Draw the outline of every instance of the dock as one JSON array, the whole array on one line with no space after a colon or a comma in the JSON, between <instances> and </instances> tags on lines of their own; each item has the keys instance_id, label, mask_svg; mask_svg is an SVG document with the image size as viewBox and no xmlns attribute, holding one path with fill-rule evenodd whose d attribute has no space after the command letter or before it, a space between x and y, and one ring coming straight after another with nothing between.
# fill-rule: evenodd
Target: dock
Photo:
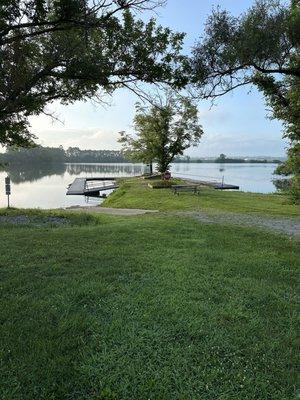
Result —
<instances>
[{"instance_id":1,"label":"dock","mask_svg":"<svg viewBox=\"0 0 300 400\"><path fill-rule=\"evenodd\" d=\"M100 192L109 190L113 190L119 187L116 183L116 178L112 177L99 177L95 178L93 177L91 178L76 178L70 186L69 186L66 195L75 195L96 196L100 196ZM107 185L103 184L105 181L109 181L113 183Z\"/></svg>"},{"instance_id":2,"label":"dock","mask_svg":"<svg viewBox=\"0 0 300 400\"><path fill-rule=\"evenodd\" d=\"M182 178L183 179L192 183L205 186L211 187L215 189L222 190L239 190L239 186L231 184L227 184L223 182L207 181Z\"/></svg>"},{"instance_id":3,"label":"dock","mask_svg":"<svg viewBox=\"0 0 300 400\"><path fill-rule=\"evenodd\" d=\"M215 182L201 181L200 183L206 186L209 186L215 188L213 189L226 190L239 190L239 186L231 184L227 184L223 183Z\"/></svg>"}]
</instances>

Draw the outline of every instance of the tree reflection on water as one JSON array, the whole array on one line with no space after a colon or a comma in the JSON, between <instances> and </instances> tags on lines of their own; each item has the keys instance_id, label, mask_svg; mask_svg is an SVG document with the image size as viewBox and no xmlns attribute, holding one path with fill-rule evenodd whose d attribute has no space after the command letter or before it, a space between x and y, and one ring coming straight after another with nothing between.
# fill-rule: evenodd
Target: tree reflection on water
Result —
<instances>
[{"instance_id":1,"label":"tree reflection on water","mask_svg":"<svg viewBox=\"0 0 300 400\"><path fill-rule=\"evenodd\" d=\"M145 170L145 166L138 164L76 164L52 163L48 164L44 163L37 163L35 164L11 165L3 167L3 170L10 176L12 183L19 184L17 183L32 182L37 181L45 177L49 177L54 175L63 176L66 174L73 176L79 175L83 173L92 177L109 176L134 176L142 174Z\"/></svg>"},{"instance_id":2,"label":"tree reflection on water","mask_svg":"<svg viewBox=\"0 0 300 400\"><path fill-rule=\"evenodd\" d=\"M71 175L78 175L83 172L89 174L95 175L96 174L113 174L123 176L121 175L127 176L138 175L144 173L145 166L138 164L131 164L125 163L127 164L66 164L67 168L67 172Z\"/></svg>"},{"instance_id":3,"label":"tree reflection on water","mask_svg":"<svg viewBox=\"0 0 300 400\"><path fill-rule=\"evenodd\" d=\"M26 182L33 182L47 176L58 175L63 175L66 171L66 165L61 163L62 164L33 164L17 165L15 166L11 165L3 168L10 176L12 183L16 184Z\"/></svg>"}]
</instances>

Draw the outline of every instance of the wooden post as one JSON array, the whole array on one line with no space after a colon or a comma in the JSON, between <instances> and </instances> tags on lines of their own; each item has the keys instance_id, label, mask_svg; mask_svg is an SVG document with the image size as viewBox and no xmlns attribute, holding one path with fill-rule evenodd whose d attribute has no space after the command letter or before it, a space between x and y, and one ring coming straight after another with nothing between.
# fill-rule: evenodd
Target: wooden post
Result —
<instances>
[{"instance_id":1,"label":"wooden post","mask_svg":"<svg viewBox=\"0 0 300 400\"><path fill-rule=\"evenodd\" d=\"M5 187L8 203L7 208L10 208L10 197L11 191L10 178L8 175L5 179Z\"/></svg>"}]
</instances>

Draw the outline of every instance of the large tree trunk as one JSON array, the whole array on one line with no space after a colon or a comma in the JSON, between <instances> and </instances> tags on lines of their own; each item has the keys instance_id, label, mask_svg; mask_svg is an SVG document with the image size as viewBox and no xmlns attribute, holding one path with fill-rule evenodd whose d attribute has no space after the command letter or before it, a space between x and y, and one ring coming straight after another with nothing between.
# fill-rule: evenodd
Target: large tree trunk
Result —
<instances>
[{"instance_id":1,"label":"large tree trunk","mask_svg":"<svg viewBox=\"0 0 300 400\"><path fill-rule=\"evenodd\" d=\"M153 175L153 166L152 159L149 163L150 173L150 175Z\"/></svg>"},{"instance_id":2,"label":"large tree trunk","mask_svg":"<svg viewBox=\"0 0 300 400\"><path fill-rule=\"evenodd\" d=\"M171 161L170 160L169 158L164 158L160 160L158 160L158 162L157 169L159 173L163 174L169 169L169 165Z\"/></svg>"}]
</instances>

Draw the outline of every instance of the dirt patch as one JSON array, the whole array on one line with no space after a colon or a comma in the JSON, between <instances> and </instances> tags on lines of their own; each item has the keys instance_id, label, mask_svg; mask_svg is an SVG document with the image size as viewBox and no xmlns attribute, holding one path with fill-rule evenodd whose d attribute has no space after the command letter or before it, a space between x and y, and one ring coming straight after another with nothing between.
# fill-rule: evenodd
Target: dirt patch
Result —
<instances>
[{"instance_id":1,"label":"dirt patch","mask_svg":"<svg viewBox=\"0 0 300 400\"><path fill-rule=\"evenodd\" d=\"M64 217L52 216L38 216L18 215L1 215L0 218L0 223L6 224L7 223L17 225L26 225L28 224L36 226L53 225L65 225L69 223L68 219Z\"/></svg>"}]
</instances>

